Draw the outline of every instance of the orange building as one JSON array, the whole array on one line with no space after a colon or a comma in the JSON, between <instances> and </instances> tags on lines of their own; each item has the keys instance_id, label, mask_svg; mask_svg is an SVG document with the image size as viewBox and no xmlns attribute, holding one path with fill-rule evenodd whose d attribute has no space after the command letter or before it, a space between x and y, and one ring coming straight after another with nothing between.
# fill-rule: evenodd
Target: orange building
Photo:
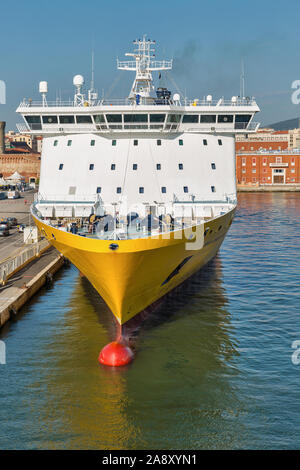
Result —
<instances>
[{"instance_id":1,"label":"orange building","mask_svg":"<svg viewBox=\"0 0 300 470\"><path fill-rule=\"evenodd\" d=\"M237 185L249 185L284 184L296 185L300 183L300 150L272 151L268 151L247 152L237 152L236 157L236 165Z\"/></svg>"},{"instance_id":2,"label":"orange building","mask_svg":"<svg viewBox=\"0 0 300 470\"><path fill-rule=\"evenodd\" d=\"M26 182L30 183L32 182L36 182L39 180L40 172L40 154L27 151L24 148L16 149L17 148L8 150L4 153L0 153L0 174L3 174L4 179L12 175L16 171L24 177Z\"/></svg>"}]
</instances>

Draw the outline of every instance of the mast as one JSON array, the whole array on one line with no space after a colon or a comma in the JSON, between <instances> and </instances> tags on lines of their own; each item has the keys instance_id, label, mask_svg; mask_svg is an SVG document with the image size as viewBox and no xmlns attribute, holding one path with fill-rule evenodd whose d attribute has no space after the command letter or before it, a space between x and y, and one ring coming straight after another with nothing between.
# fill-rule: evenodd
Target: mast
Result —
<instances>
[{"instance_id":1,"label":"mast","mask_svg":"<svg viewBox=\"0 0 300 470\"><path fill-rule=\"evenodd\" d=\"M131 61L121 61L117 60L117 68L120 70L135 71L136 75L129 95L130 99L138 100L138 97L151 98L151 92L154 88L152 74L153 71L172 70L172 60L168 60L158 61L154 59L155 55L155 50L153 46L157 43L151 39L146 39L146 35L144 35L142 40L138 39L132 42L138 47L134 51L134 53L127 53L124 55L135 58Z\"/></svg>"},{"instance_id":2,"label":"mast","mask_svg":"<svg viewBox=\"0 0 300 470\"><path fill-rule=\"evenodd\" d=\"M90 88L88 92L88 100L90 104L90 105L94 105L96 101L98 98L98 94L94 87L94 51L92 51L91 60L91 79Z\"/></svg>"},{"instance_id":3,"label":"mast","mask_svg":"<svg viewBox=\"0 0 300 470\"><path fill-rule=\"evenodd\" d=\"M245 79L244 66L244 62L242 59L241 63L241 67L240 84L240 97L242 100L245 96Z\"/></svg>"}]
</instances>

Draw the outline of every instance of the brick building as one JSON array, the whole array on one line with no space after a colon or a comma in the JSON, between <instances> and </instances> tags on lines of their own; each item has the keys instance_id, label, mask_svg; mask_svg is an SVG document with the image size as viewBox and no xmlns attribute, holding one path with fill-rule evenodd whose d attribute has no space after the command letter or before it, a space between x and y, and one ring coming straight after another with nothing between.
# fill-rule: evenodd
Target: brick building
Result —
<instances>
[{"instance_id":1,"label":"brick building","mask_svg":"<svg viewBox=\"0 0 300 470\"><path fill-rule=\"evenodd\" d=\"M299 142L296 138L300 129L296 129L292 131L276 131L273 129L261 129L254 134L236 136L236 168L237 184L240 186L251 185L255 186L266 185L299 185L300 181L300 152L299 148L294 148L294 144Z\"/></svg>"},{"instance_id":2,"label":"brick building","mask_svg":"<svg viewBox=\"0 0 300 470\"><path fill-rule=\"evenodd\" d=\"M14 150L0 154L0 172L3 176L4 179L12 175L16 171L24 177L26 182L35 182L39 179L40 173L40 155L28 152L29 153L24 153L21 151Z\"/></svg>"},{"instance_id":3,"label":"brick building","mask_svg":"<svg viewBox=\"0 0 300 470\"><path fill-rule=\"evenodd\" d=\"M237 153L236 158L236 163L237 185L254 185L277 184L300 184L300 150L291 151L287 150L285 151L276 151L244 152Z\"/></svg>"},{"instance_id":4,"label":"brick building","mask_svg":"<svg viewBox=\"0 0 300 470\"><path fill-rule=\"evenodd\" d=\"M5 122L0 122L0 174L3 174L4 179L12 175L16 171L24 177L26 182L35 182L39 179L40 173L40 154L32 151L25 141L13 142L9 148L5 148Z\"/></svg>"},{"instance_id":5,"label":"brick building","mask_svg":"<svg viewBox=\"0 0 300 470\"><path fill-rule=\"evenodd\" d=\"M246 134L240 135L236 137L236 152L255 152L259 151L263 149L271 151L277 150L281 151L290 148L290 138L289 131L275 131L272 129L263 129L253 134Z\"/></svg>"}]
</instances>

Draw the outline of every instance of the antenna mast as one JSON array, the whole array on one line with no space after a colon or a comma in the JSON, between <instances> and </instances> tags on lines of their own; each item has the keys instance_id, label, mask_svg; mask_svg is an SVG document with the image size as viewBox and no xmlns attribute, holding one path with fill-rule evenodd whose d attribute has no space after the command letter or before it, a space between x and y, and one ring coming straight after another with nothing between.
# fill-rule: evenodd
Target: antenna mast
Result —
<instances>
[{"instance_id":1,"label":"antenna mast","mask_svg":"<svg viewBox=\"0 0 300 470\"><path fill-rule=\"evenodd\" d=\"M241 99L245 97L245 81L244 66L244 62L242 58L241 64L241 68L240 83L240 97Z\"/></svg>"},{"instance_id":2,"label":"antenna mast","mask_svg":"<svg viewBox=\"0 0 300 470\"><path fill-rule=\"evenodd\" d=\"M91 105L95 104L94 103L98 98L98 94L95 89L94 86L94 51L92 51L91 60L91 81L90 88L88 92L88 100Z\"/></svg>"},{"instance_id":3,"label":"antenna mast","mask_svg":"<svg viewBox=\"0 0 300 470\"><path fill-rule=\"evenodd\" d=\"M152 71L167 70L172 69L172 60L157 61L153 59L155 56L155 49L151 47L156 44L156 42L146 38L145 34L142 40L138 39L132 42L138 47L134 51L134 53L126 53L125 55L135 58L131 61L121 61L117 60L117 68L120 70L135 71L136 73L135 79L132 86L129 98L137 100L138 104L138 96L140 97L151 98L151 92L154 88L153 84Z\"/></svg>"}]
</instances>

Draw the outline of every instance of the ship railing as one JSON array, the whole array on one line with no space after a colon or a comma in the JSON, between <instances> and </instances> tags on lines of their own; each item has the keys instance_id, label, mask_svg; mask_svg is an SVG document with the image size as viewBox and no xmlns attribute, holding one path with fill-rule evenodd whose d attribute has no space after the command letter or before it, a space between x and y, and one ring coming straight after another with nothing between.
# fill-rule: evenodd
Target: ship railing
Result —
<instances>
[{"instance_id":1,"label":"ship railing","mask_svg":"<svg viewBox=\"0 0 300 470\"><path fill-rule=\"evenodd\" d=\"M70 202L78 204L87 202L90 203L94 203L100 200L101 200L100 195L94 193L88 194L79 195L61 194L50 194L46 196L46 195L39 192L34 195L34 201L37 202L53 202L57 203L58 202L63 204L66 203L70 203Z\"/></svg>"},{"instance_id":2,"label":"ship railing","mask_svg":"<svg viewBox=\"0 0 300 470\"><path fill-rule=\"evenodd\" d=\"M236 205L237 203L237 195L235 191L234 193L224 194L224 198L228 204L231 204Z\"/></svg>"},{"instance_id":3,"label":"ship railing","mask_svg":"<svg viewBox=\"0 0 300 470\"><path fill-rule=\"evenodd\" d=\"M131 130L137 131L170 132L176 132L179 128L179 123L156 123L158 124L150 123L136 123L132 124L128 123L124 124L120 123L112 124L100 124L80 126L80 125L48 125L19 123L15 125L20 133L28 133L35 132L43 134L60 134L83 133L114 132L127 132Z\"/></svg>"},{"instance_id":4,"label":"ship railing","mask_svg":"<svg viewBox=\"0 0 300 470\"><path fill-rule=\"evenodd\" d=\"M184 128L184 132L189 132L196 133L194 132L207 133L235 133L256 132L261 124L258 122L251 122L251 123L241 128L237 127L232 123L225 125L226 126L219 124L215 124L211 126L206 126L201 124L197 127L192 127L185 129Z\"/></svg>"},{"instance_id":5,"label":"ship railing","mask_svg":"<svg viewBox=\"0 0 300 470\"><path fill-rule=\"evenodd\" d=\"M86 108L98 106L130 106L137 107L140 105L170 105L176 106L180 105L185 106L206 106L216 107L223 106L237 107L240 106L253 106L257 104L253 97L249 98L242 98L244 99L237 98L236 101L228 100L221 98L218 100L196 99L181 98L180 100L174 101L169 99L152 97L140 97L138 103L136 99L130 98L124 98L120 99L116 98L108 99L110 98L103 98L91 101L84 101L82 105L78 106L73 100L64 101L60 100L50 101L33 101L29 99L24 99L18 107L22 108L49 107L65 107Z\"/></svg>"},{"instance_id":6,"label":"ship railing","mask_svg":"<svg viewBox=\"0 0 300 470\"><path fill-rule=\"evenodd\" d=\"M146 131L159 132L178 132L181 128L183 132L213 133L216 132L233 133L256 132L261 124L257 122L252 122L245 127L244 126L238 127L232 123L225 125L216 124L212 126L206 126L201 124L197 127L186 128L179 123L166 123L135 123L93 124L82 126L74 124L70 125L49 125L17 123L16 127L20 133L27 133L56 134L69 134L73 133L77 134L94 133L113 133L133 131L142 132Z\"/></svg>"}]
</instances>

